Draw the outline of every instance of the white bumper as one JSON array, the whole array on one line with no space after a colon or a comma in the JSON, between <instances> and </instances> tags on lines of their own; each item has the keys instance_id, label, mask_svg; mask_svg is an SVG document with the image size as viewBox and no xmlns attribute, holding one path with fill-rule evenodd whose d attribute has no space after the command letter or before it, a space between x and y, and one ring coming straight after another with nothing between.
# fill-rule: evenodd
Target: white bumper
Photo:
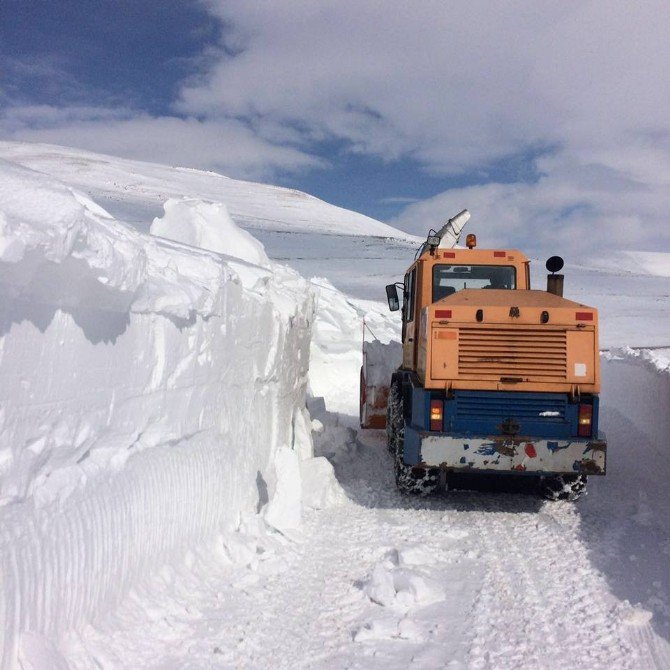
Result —
<instances>
[{"instance_id":1,"label":"white bumper","mask_svg":"<svg viewBox=\"0 0 670 670\"><path fill-rule=\"evenodd\" d=\"M599 440L577 440L563 439L551 440L501 436L468 438L420 433L420 454L422 465L443 467L451 470L506 471L549 473L575 473L593 475L604 475L606 462L606 442L603 435Z\"/></svg>"}]
</instances>

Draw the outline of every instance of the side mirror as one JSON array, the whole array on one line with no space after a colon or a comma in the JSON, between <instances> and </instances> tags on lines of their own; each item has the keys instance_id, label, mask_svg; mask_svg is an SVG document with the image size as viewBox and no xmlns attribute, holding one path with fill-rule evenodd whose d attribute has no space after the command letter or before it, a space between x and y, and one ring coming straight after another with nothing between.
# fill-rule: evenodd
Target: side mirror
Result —
<instances>
[{"instance_id":1,"label":"side mirror","mask_svg":"<svg viewBox=\"0 0 670 670\"><path fill-rule=\"evenodd\" d=\"M398 311L400 307L399 297L398 295L397 288L395 284L390 284L385 287L386 291L387 298L390 311Z\"/></svg>"}]
</instances>

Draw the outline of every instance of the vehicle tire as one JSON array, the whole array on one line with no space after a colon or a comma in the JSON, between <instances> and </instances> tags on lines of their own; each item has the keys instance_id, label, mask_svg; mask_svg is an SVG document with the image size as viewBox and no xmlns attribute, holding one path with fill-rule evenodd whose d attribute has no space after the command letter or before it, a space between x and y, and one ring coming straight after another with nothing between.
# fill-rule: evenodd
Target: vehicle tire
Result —
<instances>
[{"instance_id":1,"label":"vehicle tire","mask_svg":"<svg viewBox=\"0 0 670 670\"><path fill-rule=\"evenodd\" d=\"M540 492L545 499L553 501L577 501L585 492L587 481L587 475L559 475L557 476L543 477L540 481Z\"/></svg>"},{"instance_id":2,"label":"vehicle tire","mask_svg":"<svg viewBox=\"0 0 670 670\"><path fill-rule=\"evenodd\" d=\"M394 462L394 468L396 485L400 493L404 495L427 496L435 492L439 485L439 468L426 468L406 465L402 460L401 450L395 455Z\"/></svg>"},{"instance_id":3,"label":"vehicle tire","mask_svg":"<svg viewBox=\"0 0 670 670\"><path fill-rule=\"evenodd\" d=\"M390 390L387 412L387 428L388 448L394 458L394 469L396 485L401 494L409 495L427 496L434 492L439 485L439 468L425 468L406 465L402 459L404 439L404 418L401 387L398 383L393 383Z\"/></svg>"},{"instance_id":4,"label":"vehicle tire","mask_svg":"<svg viewBox=\"0 0 670 670\"><path fill-rule=\"evenodd\" d=\"M401 391L399 383L392 383L389 393L387 408L386 430L387 434L387 446L388 450L391 454L395 455L397 451L397 443L398 439L402 439L404 435L404 422Z\"/></svg>"}]
</instances>

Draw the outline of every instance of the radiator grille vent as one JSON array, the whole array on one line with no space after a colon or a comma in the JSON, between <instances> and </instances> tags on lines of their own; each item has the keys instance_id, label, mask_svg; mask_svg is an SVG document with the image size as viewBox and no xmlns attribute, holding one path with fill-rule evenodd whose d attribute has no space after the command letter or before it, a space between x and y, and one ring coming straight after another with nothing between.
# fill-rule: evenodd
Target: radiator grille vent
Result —
<instances>
[{"instance_id":1,"label":"radiator grille vent","mask_svg":"<svg viewBox=\"0 0 670 670\"><path fill-rule=\"evenodd\" d=\"M567 402L567 396L562 394L540 395L533 396L522 393L491 396L484 393L474 393L460 392L455 398L455 416L456 420L471 418L484 420L488 419L500 421L507 417L512 416L517 419L547 422L562 422L566 420Z\"/></svg>"},{"instance_id":2,"label":"radiator grille vent","mask_svg":"<svg viewBox=\"0 0 670 670\"><path fill-rule=\"evenodd\" d=\"M567 379L567 352L566 331L527 327L511 327L495 329L462 327L459 331L459 375L477 379L498 379L502 377L522 378L533 381L553 381Z\"/></svg>"}]
</instances>

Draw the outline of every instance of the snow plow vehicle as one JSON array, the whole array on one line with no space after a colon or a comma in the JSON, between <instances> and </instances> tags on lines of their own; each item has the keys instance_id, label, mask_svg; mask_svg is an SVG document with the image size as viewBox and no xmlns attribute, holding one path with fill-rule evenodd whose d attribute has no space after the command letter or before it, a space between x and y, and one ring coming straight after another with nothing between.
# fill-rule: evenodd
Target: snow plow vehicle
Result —
<instances>
[{"instance_id":1,"label":"snow plow vehicle","mask_svg":"<svg viewBox=\"0 0 670 670\"><path fill-rule=\"evenodd\" d=\"M430 234L406 273L402 287L402 363L386 377L386 388L381 388L379 366L369 369L384 356L365 356L361 377L361 427L386 427L389 449L394 457L396 484L402 493L429 494L446 481L451 473L535 477L543 496L549 499L576 500L584 490L588 475L605 475L607 442L598 429L600 382L597 309L563 298L562 258L554 256L547 261L548 277L547 290L530 290L529 259L517 249L477 249L475 235L467 235L467 248L453 247L469 215L466 209L435 233ZM385 287L391 311L401 309L396 283ZM385 421L380 420L380 399L386 400Z\"/></svg>"}]
</instances>

